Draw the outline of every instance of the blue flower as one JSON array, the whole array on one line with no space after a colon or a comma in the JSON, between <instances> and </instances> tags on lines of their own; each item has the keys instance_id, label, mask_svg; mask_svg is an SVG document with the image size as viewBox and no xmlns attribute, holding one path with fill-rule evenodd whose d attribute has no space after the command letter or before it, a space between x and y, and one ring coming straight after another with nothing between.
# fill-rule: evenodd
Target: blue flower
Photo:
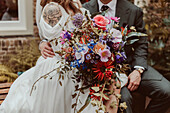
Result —
<instances>
[{"instance_id":1,"label":"blue flower","mask_svg":"<svg viewBox=\"0 0 170 113\"><path fill-rule=\"evenodd\" d=\"M78 66L79 69L81 64L82 65L83 64L78 61L80 60L76 60L72 62L71 62L70 66L74 68L76 68Z\"/></svg>"}]
</instances>

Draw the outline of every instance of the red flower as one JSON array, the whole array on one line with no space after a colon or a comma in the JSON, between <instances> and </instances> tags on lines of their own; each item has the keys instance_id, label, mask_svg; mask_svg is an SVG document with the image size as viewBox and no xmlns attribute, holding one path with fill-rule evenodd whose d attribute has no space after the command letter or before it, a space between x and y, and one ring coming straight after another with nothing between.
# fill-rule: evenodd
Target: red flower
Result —
<instances>
[{"instance_id":1,"label":"red flower","mask_svg":"<svg viewBox=\"0 0 170 113\"><path fill-rule=\"evenodd\" d=\"M92 72L97 73L96 77L94 77L99 79L97 80L103 81L101 80L105 79L109 78L110 79L112 74L114 73L109 69L111 69L115 68L113 63L115 62L111 60L107 61L109 62L99 62L94 66L96 67L92 69L95 70Z\"/></svg>"}]
</instances>

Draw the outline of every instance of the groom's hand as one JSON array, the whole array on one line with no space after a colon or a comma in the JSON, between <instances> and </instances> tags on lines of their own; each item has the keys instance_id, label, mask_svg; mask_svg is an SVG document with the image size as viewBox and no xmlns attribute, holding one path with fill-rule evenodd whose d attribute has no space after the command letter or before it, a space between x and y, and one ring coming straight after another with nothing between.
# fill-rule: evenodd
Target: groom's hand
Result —
<instances>
[{"instance_id":1,"label":"groom's hand","mask_svg":"<svg viewBox=\"0 0 170 113\"><path fill-rule=\"evenodd\" d=\"M138 89L139 86L141 81L141 74L136 70L134 70L129 76L129 78L128 76L129 82L128 89L131 91L136 91L134 90Z\"/></svg>"},{"instance_id":2,"label":"groom's hand","mask_svg":"<svg viewBox=\"0 0 170 113\"><path fill-rule=\"evenodd\" d=\"M49 42L43 41L45 42L40 43L39 47L42 55L46 60L47 57L51 57L51 59L54 55L55 57L55 55L51 47L51 44Z\"/></svg>"}]
</instances>

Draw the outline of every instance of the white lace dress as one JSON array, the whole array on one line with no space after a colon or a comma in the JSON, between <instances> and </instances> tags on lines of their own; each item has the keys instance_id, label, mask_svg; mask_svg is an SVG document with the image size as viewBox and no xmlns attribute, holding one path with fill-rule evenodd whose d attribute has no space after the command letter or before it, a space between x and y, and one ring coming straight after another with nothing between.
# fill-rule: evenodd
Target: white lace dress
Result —
<instances>
[{"instance_id":1,"label":"white lace dress","mask_svg":"<svg viewBox=\"0 0 170 113\"><path fill-rule=\"evenodd\" d=\"M54 76L52 80L50 80L50 78L45 79L41 79L36 85L36 89L34 90L33 91L31 97L30 95L31 89L33 85L34 82L41 76L46 74L52 70L60 66L60 63L56 64L58 63L56 62L60 60L60 56L56 54L56 56L52 58L42 59L44 58L40 57L35 67L32 68L23 73L12 85L6 98L0 107L0 113L74 113L74 111L71 107L75 100L72 99L72 95L74 92L74 85L75 85L70 77L72 76L72 72L67 72L65 75L65 79L61 81L63 85L61 87L58 81L59 75L56 71L50 74L50 76ZM62 27L69 17L69 16L64 9L60 5L60 8L62 12L62 16L58 24L57 24L53 27L52 27L45 22L42 16L41 15L39 26L40 31L41 29L42 36L50 40L51 39L59 36L62 30L63 29L59 26L62 25ZM83 104L85 101L89 93L88 89L84 95L79 96L82 103L78 103L77 108L78 109L83 106ZM87 108L82 112L84 113L95 113L96 108L89 104ZM66 29L69 29L74 27L71 21L67 24ZM57 48L54 49L59 49L62 47L58 44ZM83 13L85 9L81 9Z\"/></svg>"}]
</instances>

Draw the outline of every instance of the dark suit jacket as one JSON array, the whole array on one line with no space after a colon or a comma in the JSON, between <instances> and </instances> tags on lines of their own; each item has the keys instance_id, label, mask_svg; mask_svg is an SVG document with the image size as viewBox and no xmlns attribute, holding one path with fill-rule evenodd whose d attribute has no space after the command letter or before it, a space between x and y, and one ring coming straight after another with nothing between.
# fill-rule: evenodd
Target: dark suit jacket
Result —
<instances>
[{"instance_id":1,"label":"dark suit jacket","mask_svg":"<svg viewBox=\"0 0 170 113\"><path fill-rule=\"evenodd\" d=\"M117 0L116 13L116 17L120 17L120 27L125 23L129 25L130 26L135 26L137 30L137 31L141 32L145 32L145 25L143 21L143 14L141 9L131 3L126 0ZM145 69L149 68L147 66L147 54L148 46L147 37L143 37L139 39L141 40L137 42L132 45L125 47L125 51L127 55L128 59L128 63L131 64L132 67L137 66L141 66L145 68ZM83 3L83 7L89 10L92 15L95 13L97 13L99 8L98 9L98 5L97 0L91 0L91 1L84 4Z\"/></svg>"},{"instance_id":2,"label":"dark suit jacket","mask_svg":"<svg viewBox=\"0 0 170 113\"><path fill-rule=\"evenodd\" d=\"M142 80L149 80L153 79L156 80L160 80L162 79L162 75L160 74L155 70L151 67L147 65L148 44L148 38L146 37L140 37L140 40L131 45L126 45L125 47L125 51L128 59L128 63L133 67L136 66L140 66L144 67L146 71L144 72L142 76ZM116 11L116 17L120 17L120 28L124 23L129 25L130 26L135 26L138 32L142 32L144 33L146 32L144 26L145 28L145 25L143 19L143 11L139 8L133 4L126 0L117 0ZM92 0L88 2L84 4L83 3L83 7L89 10L92 15L100 11L99 10L98 1L96 0Z\"/></svg>"}]
</instances>

